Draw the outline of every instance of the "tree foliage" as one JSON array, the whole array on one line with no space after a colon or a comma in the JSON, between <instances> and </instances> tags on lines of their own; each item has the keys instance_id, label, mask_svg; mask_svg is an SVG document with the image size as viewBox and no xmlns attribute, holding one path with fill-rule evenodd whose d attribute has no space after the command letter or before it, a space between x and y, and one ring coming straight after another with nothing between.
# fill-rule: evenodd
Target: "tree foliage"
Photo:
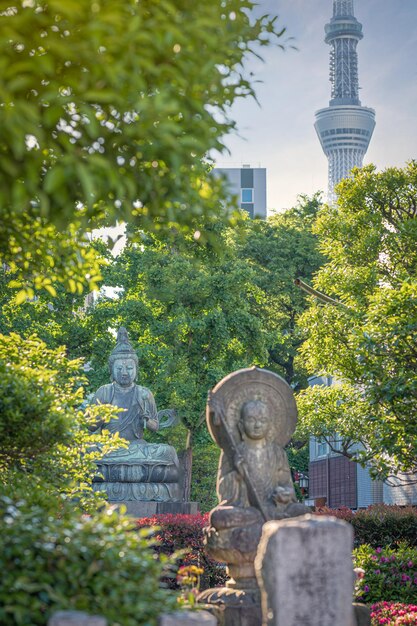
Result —
<instances>
[{"instance_id":1,"label":"tree foliage","mask_svg":"<svg viewBox=\"0 0 417 626\"><path fill-rule=\"evenodd\" d=\"M24 339L12 332L9 336L0 335L0 478L1 491L14 496L18 493L36 501L56 498L60 494L81 500L86 507L93 498L91 482L96 469L94 461L107 451L123 446L124 442L118 436L90 434L88 427L96 422L98 416L108 420L115 413L112 407L94 406L82 409L84 391L82 384L86 382L80 371L81 361L66 359L64 348L48 349L46 344L34 336Z\"/></svg>"},{"instance_id":2,"label":"tree foliage","mask_svg":"<svg viewBox=\"0 0 417 626\"><path fill-rule=\"evenodd\" d=\"M308 338L302 349L305 365L312 371L334 376L340 384L332 389L315 387L302 393L300 397L304 431L319 437L329 437L330 432L342 434L345 445L345 453L362 462L370 462L375 473L384 476L396 471L415 471L417 467L417 349L415 340L417 318L417 162L411 162L404 169L390 168L378 174L372 165L355 171L353 179L344 180L340 185L337 205L324 207L319 214L315 228L320 238L321 247L329 260L317 274L314 286L341 301L341 305L321 304L313 301L302 322ZM365 445L363 449L355 450L357 442Z\"/></svg>"},{"instance_id":3,"label":"tree foliage","mask_svg":"<svg viewBox=\"0 0 417 626\"><path fill-rule=\"evenodd\" d=\"M55 282L61 279L72 292L96 285L100 274L98 260L88 246L84 232L100 225L110 226L121 220L146 229L179 227L192 228L202 216L219 216L224 195L221 183L209 177L205 156L212 150L224 151L223 137L236 126L228 113L236 98L254 94L250 78L244 74L243 63L256 47L263 46L284 32L276 33L274 20L267 16L254 18L252 0L215 0L198 4L184 0L127 0L123 2L76 0L30 0L5 7L0 13L0 151L0 210L3 226L0 236L0 258L18 274L22 288L55 290Z\"/></svg>"},{"instance_id":4,"label":"tree foliage","mask_svg":"<svg viewBox=\"0 0 417 626\"><path fill-rule=\"evenodd\" d=\"M268 356L267 367L281 375L295 389L305 387L307 383L307 372L296 360L297 351L303 340L303 334L297 323L297 317L306 309L306 296L294 285L294 280L299 277L309 280L324 262L324 258L317 248L317 237L311 229L321 204L320 193L312 197L300 196L295 207L282 213L276 213L264 221L256 220L247 223L247 235L239 249L239 256L253 268L255 285L264 293L264 297L257 301L257 312L267 333Z\"/></svg>"}]
</instances>

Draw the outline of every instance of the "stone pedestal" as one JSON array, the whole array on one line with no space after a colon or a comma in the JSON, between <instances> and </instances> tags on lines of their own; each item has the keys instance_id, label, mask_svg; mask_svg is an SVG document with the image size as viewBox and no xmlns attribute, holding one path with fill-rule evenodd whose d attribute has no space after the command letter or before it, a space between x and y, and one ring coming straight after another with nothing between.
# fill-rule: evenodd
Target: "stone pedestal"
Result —
<instances>
[{"instance_id":1,"label":"stone pedestal","mask_svg":"<svg viewBox=\"0 0 417 626\"><path fill-rule=\"evenodd\" d=\"M150 517L159 514L189 514L194 515L198 513L198 502L160 502L150 501L146 502L134 501L125 501L117 504L123 504L126 508L126 512L127 514L137 518Z\"/></svg>"},{"instance_id":2,"label":"stone pedestal","mask_svg":"<svg viewBox=\"0 0 417 626\"><path fill-rule=\"evenodd\" d=\"M350 626L354 623L352 602L353 584L354 579L351 554L353 541L353 531L351 526L343 521L330 517L306 515L302 517L284 521L272 521L265 524L255 563L255 567L261 592L262 602L263 626Z\"/></svg>"},{"instance_id":3,"label":"stone pedestal","mask_svg":"<svg viewBox=\"0 0 417 626\"><path fill-rule=\"evenodd\" d=\"M210 611L214 614L217 619L219 626L260 626L262 622L261 603L259 588L238 589L234 589L230 587L221 587L207 590L200 594L198 599L199 603L210 605Z\"/></svg>"},{"instance_id":4,"label":"stone pedestal","mask_svg":"<svg viewBox=\"0 0 417 626\"><path fill-rule=\"evenodd\" d=\"M362 604L358 603L354 603L353 606L354 611L354 615L353 626L371 626L371 616L370 609L366 606Z\"/></svg>"}]
</instances>

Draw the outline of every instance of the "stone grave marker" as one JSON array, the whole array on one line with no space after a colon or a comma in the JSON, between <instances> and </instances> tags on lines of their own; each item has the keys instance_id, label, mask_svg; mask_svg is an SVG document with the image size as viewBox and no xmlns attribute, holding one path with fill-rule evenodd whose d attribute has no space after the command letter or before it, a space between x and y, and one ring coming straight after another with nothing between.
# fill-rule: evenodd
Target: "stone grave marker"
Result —
<instances>
[{"instance_id":1,"label":"stone grave marker","mask_svg":"<svg viewBox=\"0 0 417 626\"><path fill-rule=\"evenodd\" d=\"M306 515L292 520L272 521L265 523L255 563L258 581L261 591L263 626L352 626L354 622L352 602L353 585L354 579L351 553L353 541L353 531L350 525L345 522L331 517Z\"/></svg>"}]
</instances>

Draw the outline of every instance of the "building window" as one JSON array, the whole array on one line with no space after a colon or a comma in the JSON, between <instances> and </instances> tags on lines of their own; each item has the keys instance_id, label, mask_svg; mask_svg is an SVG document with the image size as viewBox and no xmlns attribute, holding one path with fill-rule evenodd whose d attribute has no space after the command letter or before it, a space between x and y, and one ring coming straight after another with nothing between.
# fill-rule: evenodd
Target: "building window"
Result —
<instances>
[{"instance_id":1,"label":"building window","mask_svg":"<svg viewBox=\"0 0 417 626\"><path fill-rule=\"evenodd\" d=\"M316 456L317 458L325 456L328 454L328 445L324 440L318 439L316 441Z\"/></svg>"},{"instance_id":2,"label":"building window","mask_svg":"<svg viewBox=\"0 0 417 626\"><path fill-rule=\"evenodd\" d=\"M253 188L242 188L241 193L241 200L242 204L247 203L253 203L253 198L254 192Z\"/></svg>"}]
</instances>

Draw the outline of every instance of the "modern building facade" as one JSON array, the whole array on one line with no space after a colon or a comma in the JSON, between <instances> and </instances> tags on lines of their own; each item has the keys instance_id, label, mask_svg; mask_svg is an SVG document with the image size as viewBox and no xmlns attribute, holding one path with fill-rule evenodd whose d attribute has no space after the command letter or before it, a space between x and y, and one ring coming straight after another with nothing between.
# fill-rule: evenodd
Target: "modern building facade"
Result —
<instances>
[{"instance_id":1,"label":"modern building facade","mask_svg":"<svg viewBox=\"0 0 417 626\"><path fill-rule=\"evenodd\" d=\"M328 107L316 111L315 127L323 150L328 159L328 198L330 202L334 200L334 187L340 180L349 176L352 168L362 166L364 157L369 145L375 125L375 113L373 109L362 106L359 98L358 59L356 48L358 43L363 38L362 26L354 16L353 0L333 0L333 16L325 28L325 42L331 46L330 63L331 98Z\"/></svg>"},{"instance_id":2,"label":"modern building facade","mask_svg":"<svg viewBox=\"0 0 417 626\"><path fill-rule=\"evenodd\" d=\"M309 498L307 503L313 506L327 506L331 508L337 508L345 506L355 510L376 504L409 505L417 505L417 476L413 475L408 477L401 475L392 478L387 482L372 479L368 468L363 467L339 453L341 441L336 434L331 441L331 446L327 442L311 437L309 444ZM309 386L320 385L330 386L334 383L331 377L314 376L309 379Z\"/></svg>"},{"instance_id":3,"label":"modern building facade","mask_svg":"<svg viewBox=\"0 0 417 626\"><path fill-rule=\"evenodd\" d=\"M265 219L267 215L267 201L266 172L266 168L251 168L250 165L244 165L240 168L214 168L213 174L222 175L226 177L229 183L229 188L230 192L238 197L238 203L241 209L246 210L252 218L257 217Z\"/></svg>"}]
</instances>

